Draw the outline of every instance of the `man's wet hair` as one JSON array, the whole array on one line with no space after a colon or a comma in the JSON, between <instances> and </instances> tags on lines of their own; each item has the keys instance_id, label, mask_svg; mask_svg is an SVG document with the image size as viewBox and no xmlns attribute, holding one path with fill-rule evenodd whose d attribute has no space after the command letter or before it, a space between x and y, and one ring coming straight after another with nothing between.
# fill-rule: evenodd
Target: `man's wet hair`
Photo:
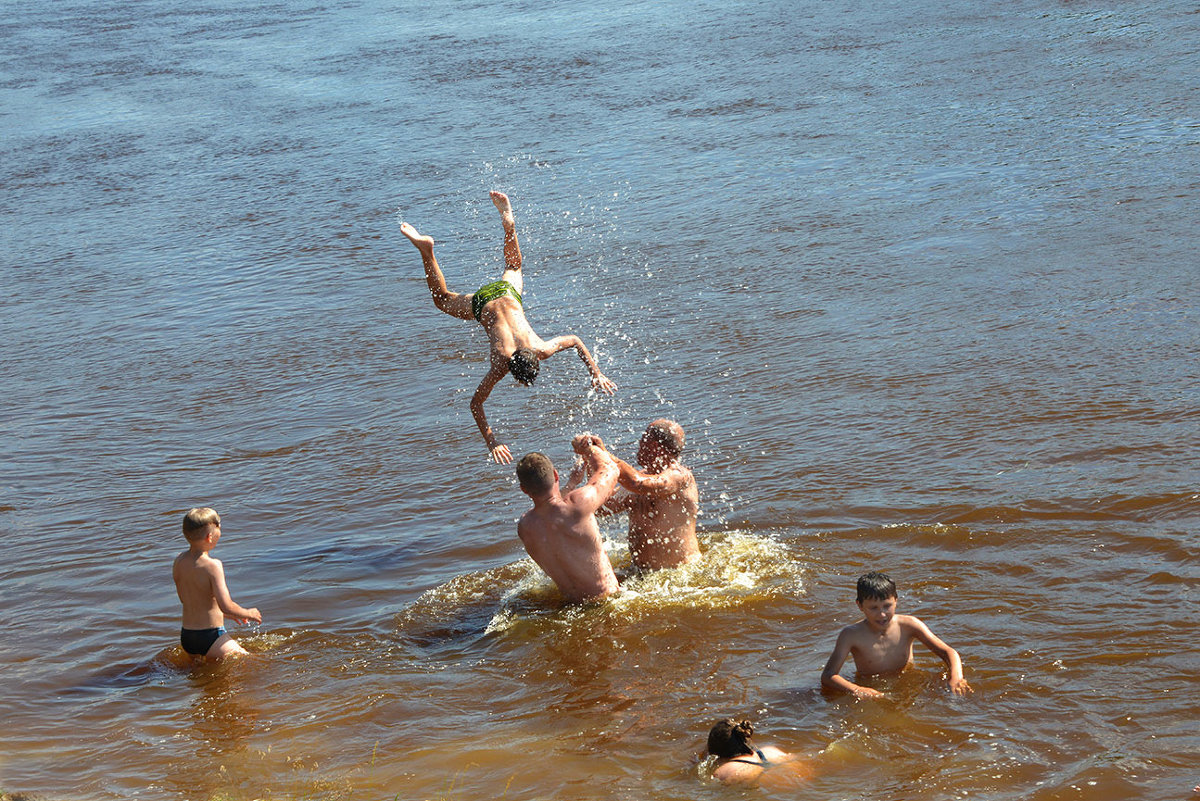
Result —
<instances>
[{"instance_id":1,"label":"man's wet hair","mask_svg":"<svg viewBox=\"0 0 1200 801\"><path fill-rule=\"evenodd\" d=\"M510 358L508 364L511 373L517 381L524 385L531 385L538 375L540 363L534 351L529 348L519 348Z\"/></svg>"},{"instance_id":2,"label":"man's wet hair","mask_svg":"<svg viewBox=\"0 0 1200 801\"><path fill-rule=\"evenodd\" d=\"M857 602L861 603L865 600L886 600L898 597L896 585L892 578L884 573L872 571L862 576L857 581Z\"/></svg>"},{"instance_id":3,"label":"man's wet hair","mask_svg":"<svg viewBox=\"0 0 1200 801\"><path fill-rule=\"evenodd\" d=\"M550 459L545 454L538 452L532 452L523 456L517 465L516 472L521 489L528 494L537 495L544 493L552 487L555 480L554 475L555 469Z\"/></svg>"},{"instance_id":4,"label":"man's wet hair","mask_svg":"<svg viewBox=\"0 0 1200 801\"><path fill-rule=\"evenodd\" d=\"M677 457L682 453L685 443L685 435L682 427L672 421L664 419L654 420L647 428L646 432L650 439L664 447L673 457Z\"/></svg>"},{"instance_id":5,"label":"man's wet hair","mask_svg":"<svg viewBox=\"0 0 1200 801\"><path fill-rule=\"evenodd\" d=\"M719 721L713 726L709 733L707 743L707 750L709 754L722 758L728 758L753 754L753 748L749 743L754 731L753 723L748 720L737 721L731 718Z\"/></svg>"}]
</instances>

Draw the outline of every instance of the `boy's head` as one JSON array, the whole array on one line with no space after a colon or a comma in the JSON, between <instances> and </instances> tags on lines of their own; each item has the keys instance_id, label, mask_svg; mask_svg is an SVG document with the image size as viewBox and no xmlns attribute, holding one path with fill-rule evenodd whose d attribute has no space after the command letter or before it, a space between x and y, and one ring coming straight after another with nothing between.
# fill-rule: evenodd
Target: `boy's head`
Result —
<instances>
[{"instance_id":1,"label":"boy's head","mask_svg":"<svg viewBox=\"0 0 1200 801\"><path fill-rule=\"evenodd\" d=\"M190 542L204 540L212 526L220 527L220 517L214 509L206 507L200 507L189 510L183 520L182 528L185 538Z\"/></svg>"},{"instance_id":2,"label":"boy's head","mask_svg":"<svg viewBox=\"0 0 1200 801\"><path fill-rule=\"evenodd\" d=\"M517 475L522 491L531 496L539 496L547 492L557 481L556 471L550 459L545 454L538 452L531 452L523 457L518 463L516 470Z\"/></svg>"},{"instance_id":3,"label":"boy's head","mask_svg":"<svg viewBox=\"0 0 1200 801\"><path fill-rule=\"evenodd\" d=\"M753 749L749 742L754 732L754 728L752 722L748 720L737 721L733 719L726 719L717 722L710 730L707 743L707 750L709 754L722 758L729 758L743 755L754 754Z\"/></svg>"},{"instance_id":4,"label":"boy's head","mask_svg":"<svg viewBox=\"0 0 1200 801\"><path fill-rule=\"evenodd\" d=\"M862 576L857 581L857 602L860 604L867 600L885 600L897 598L897 591L895 582L887 574L872 571Z\"/></svg>"},{"instance_id":5,"label":"boy's head","mask_svg":"<svg viewBox=\"0 0 1200 801\"><path fill-rule=\"evenodd\" d=\"M518 382L527 386L532 384L539 372L540 364L538 357L532 349L527 347L518 349L510 358L508 364L510 372Z\"/></svg>"}]
</instances>

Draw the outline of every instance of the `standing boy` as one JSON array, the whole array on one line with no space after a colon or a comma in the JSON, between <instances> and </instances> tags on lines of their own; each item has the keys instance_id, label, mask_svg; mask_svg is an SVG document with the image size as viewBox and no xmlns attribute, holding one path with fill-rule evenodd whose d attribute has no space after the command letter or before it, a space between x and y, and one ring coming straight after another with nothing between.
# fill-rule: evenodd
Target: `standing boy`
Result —
<instances>
[{"instance_id":1,"label":"standing boy","mask_svg":"<svg viewBox=\"0 0 1200 801\"><path fill-rule=\"evenodd\" d=\"M566 335L543 340L535 333L526 318L521 295L523 288L522 255L518 244L513 213L508 196L498 191L491 191L490 196L500 214L504 233L503 249L506 265L500 280L485 284L477 292L466 294L450 291L434 254L434 241L432 237L422 235L410 224L402 222L401 231L414 245L421 255L428 286L436 308L456 318L478 321L488 334L490 345L490 368L479 384L470 402L473 417L496 463L511 463L512 457L509 447L499 441L488 423L484 410L484 403L498 382L510 373L523 385L531 385L538 374L540 362L561 351L574 348L589 372L593 388L611 395L617 386L603 375L583 342L576 335Z\"/></svg>"},{"instance_id":2,"label":"standing boy","mask_svg":"<svg viewBox=\"0 0 1200 801\"><path fill-rule=\"evenodd\" d=\"M248 653L224 629L225 614L243 624L251 621L261 624L262 616L257 608L244 609L233 601L226 584L222 562L208 555L221 538L220 517L212 508L193 508L183 518L183 533L190 547L175 558L172 571L178 595L183 607L180 641L185 651L194 656L217 660L227 656Z\"/></svg>"},{"instance_id":3,"label":"standing boy","mask_svg":"<svg viewBox=\"0 0 1200 801\"><path fill-rule=\"evenodd\" d=\"M897 592L895 582L887 574L872 572L860 577L857 586L857 604L865 616L864 620L842 630L820 679L824 687L852 692L856 697L865 698L883 697L882 692L850 682L839 674L848 655L854 658L857 677L899 673L911 664L913 640L917 639L947 664L949 688L956 694L962 695L972 691L963 677L960 655L930 631L928 627L916 617L896 614Z\"/></svg>"}]
</instances>

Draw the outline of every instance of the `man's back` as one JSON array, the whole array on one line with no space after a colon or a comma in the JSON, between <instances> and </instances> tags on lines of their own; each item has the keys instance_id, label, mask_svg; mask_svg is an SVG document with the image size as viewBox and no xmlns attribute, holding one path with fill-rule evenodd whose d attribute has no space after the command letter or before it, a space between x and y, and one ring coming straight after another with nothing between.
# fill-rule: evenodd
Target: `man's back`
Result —
<instances>
[{"instance_id":1,"label":"man's back","mask_svg":"<svg viewBox=\"0 0 1200 801\"><path fill-rule=\"evenodd\" d=\"M582 435L574 439L573 447L590 465L590 479L586 484L563 495L558 486L558 474L544 455L537 453L526 455L518 466L518 476L527 471L540 470L540 479L530 479L529 487L522 478L522 490L533 499L534 506L522 516L518 524L518 534L531 558L549 575L569 601L578 602L601 599L616 591L619 586L601 539L594 515L596 510L611 494L616 484L617 468L609 454L591 444L589 437ZM553 474L552 482L547 475L549 471Z\"/></svg>"},{"instance_id":2,"label":"man's back","mask_svg":"<svg viewBox=\"0 0 1200 801\"><path fill-rule=\"evenodd\" d=\"M518 533L530 556L550 577L569 601L578 602L603 598L618 589L618 583L603 545L594 517L590 512L582 515L567 501L572 492L567 497L545 509L532 509L523 516L518 525Z\"/></svg>"}]
</instances>

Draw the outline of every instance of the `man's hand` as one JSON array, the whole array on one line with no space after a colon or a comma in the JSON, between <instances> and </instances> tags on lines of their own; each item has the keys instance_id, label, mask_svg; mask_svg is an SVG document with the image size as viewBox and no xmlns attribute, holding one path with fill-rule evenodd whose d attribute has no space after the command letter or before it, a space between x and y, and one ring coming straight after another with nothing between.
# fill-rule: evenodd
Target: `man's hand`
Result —
<instances>
[{"instance_id":1,"label":"man's hand","mask_svg":"<svg viewBox=\"0 0 1200 801\"><path fill-rule=\"evenodd\" d=\"M616 384L602 374L599 373L592 378L592 388L605 394L609 395L613 395L617 388Z\"/></svg>"},{"instance_id":2,"label":"man's hand","mask_svg":"<svg viewBox=\"0 0 1200 801\"><path fill-rule=\"evenodd\" d=\"M592 447L603 448L603 444L598 436L588 433L583 433L573 438L572 443L572 447L573 451L581 455L586 454Z\"/></svg>"},{"instance_id":3,"label":"man's hand","mask_svg":"<svg viewBox=\"0 0 1200 801\"><path fill-rule=\"evenodd\" d=\"M499 464L508 464L513 461L511 453L509 449L506 445L500 444L491 449L490 454L492 460Z\"/></svg>"}]
</instances>

